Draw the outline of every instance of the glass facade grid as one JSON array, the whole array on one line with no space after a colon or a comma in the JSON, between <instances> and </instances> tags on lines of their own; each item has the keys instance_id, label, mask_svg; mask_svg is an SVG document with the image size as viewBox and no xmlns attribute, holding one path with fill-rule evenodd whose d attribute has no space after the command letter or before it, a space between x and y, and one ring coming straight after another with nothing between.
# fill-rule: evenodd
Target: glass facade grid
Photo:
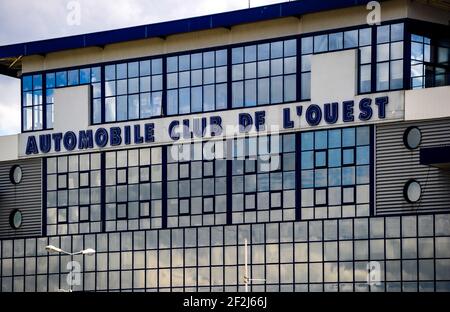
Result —
<instances>
[{"instance_id":1,"label":"glass facade grid","mask_svg":"<svg viewBox=\"0 0 450 312\"><path fill-rule=\"evenodd\" d=\"M156 228L161 228L162 224L162 147L156 147L154 148L146 148L109 152L105 152L105 227L106 231L145 229Z\"/></svg>"},{"instance_id":2,"label":"glass facade grid","mask_svg":"<svg viewBox=\"0 0 450 312\"><path fill-rule=\"evenodd\" d=\"M167 225L170 229L172 227L195 226L221 224L226 224L227 220L227 161L220 151L224 151L226 142L220 140L213 143L198 143L178 145L173 145L167 149ZM203 153L204 148L216 152L213 157L209 157Z\"/></svg>"},{"instance_id":3,"label":"glass facade grid","mask_svg":"<svg viewBox=\"0 0 450 312\"><path fill-rule=\"evenodd\" d=\"M74 155L58 157L51 157L46 159L46 166L47 170L46 179L46 213L47 235L62 235L76 233L82 233L97 232L101 231L101 166L100 153Z\"/></svg>"},{"instance_id":4,"label":"glass facade grid","mask_svg":"<svg viewBox=\"0 0 450 312\"><path fill-rule=\"evenodd\" d=\"M425 36L416 34L411 34L411 83L410 87L413 89L421 88L442 86L450 84L450 72L449 68L450 50L450 44L444 40L432 40L429 36Z\"/></svg>"},{"instance_id":5,"label":"glass facade grid","mask_svg":"<svg viewBox=\"0 0 450 312\"><path fill-rule=\"evenodd\" d=\"M313 36L301 37L301 72L300 76L301 100L309 100L311 96L311 58L314 54L355 48L359 48L359 93L366 93L371 91L371 75L372 35L372 28L363 28L341 32L324 34Z\"/></svg>"},{"instance_id":6,"label":"glass facade grid","mask_svg":"<svg viewBox=\"0 0 450 312\"><path fill-rule=\"evenodd\" d=\"M231 51L232 55L232 107L248 107L267 104L274 104L295 101L296 99L297 45L297 39L272 42L233 48Z\"/></svg>"},{"instance_id":7,"label":"glass facade grid","mask_svg":"<svg viewBox=\"0 0 450 312\"><path fill-rule=\"evenodd\" d=\"M334 129L301 133L301 211L302 219L336 218L360 216L368 216L370 212L370 156L372 152L370 144L370 127L358 127L356 128Z\"/></svg>"},{"instance_id":8,"label":"glass facade grid","mask_svg":"<svg viewBox=\"0 0 450 312\"><path fill-rule=\"evenodd\" d=\"M1 240L1 291L55 291L68 288L66 266L71 257L47 253L44 248L48 243L69 250L80 250L84 248L94 248L98 253L94 256L74 256L82 265L81 283L73 287L75 291L225 291L243 291L244 237L249 240L249 260L251 276L266 281L255 281L250 286L253 291L449 291L450 287L450 216L446 214L431 215L379 217L370 219L365 217L346 219L263 223L259 224L193 227L195 228L136 231L8 240ZM367 280L367 264L376 262L380 269L380 283L368 285Z\"/></svg>"},{"instance_id":9,"label":"glass facade grid","mask_svg":"<svg viewBox=\"0 0 450 312\"><path fill-rule=\"evenodd\" d=\"M105 67L105 122L133 120L144 119L162 115L163 66L163 58L156 58L132 62L107 65ZM94 115L98 116L93 122L99 123L99 115L94 107Z\"/></svg>"},{"instance_id":10,"label":"glass facade grid","mask_svg":"<svg viewBox=\"0 0 450 312\"><path fill-rule=\"evenodd\" d=\"M107 231L122 231L168 227L184 227L220 224L231 224L369 216L370 212L372 136L371 126L359 126L279 135L247 137L199 143L177 144L167 147L158 147L110 151L99 153L52 157L46 158L46 189L47 235L55 235Z\"/></svg>"},{"instance_id":11,"label":"glass facade grid","mask_svg":"<svg viewBox=\"0 0 450 312\"><path fill-rule=\"evenodd\" d=\"M43 97L43 85L42 75L38 74L39 75L34 75L24 76L22 80L22 127L23 131L39 130L43 129L43 104L44 106Z\"/></svg>"},{"instance_id":12,"label":"glass facade grid","mask_svg":"<svg viewBox=\"0 0 450 312\"><path fill-rule=\"evenodd\" d=\"M390 90L403 89L403 74L404 70L403 66L404 36L404 23L396 24L377 26L376 67L376 91Z\"/></svg>"},{"instance_id":13,"label":"glass facade grid","mask_svg":"<svg viewBox=\"0 0 450 312\"><path fill-rule=\"evenodd\" d=\"M295 220L295 197L296 179L295 175L296 163L296 138L295 134L279 136L265 136L237 139L233 140L233 153L234 159L232 163L232 223L250 223L289 220Z\"/></svg>"},{"instance_id":14,"label":"glass facade grid","mask_svg":"<svg viewBox=\"0 0 450 312\"><path fill-rule=\"evenodd\" d=\"M219 50L167 57L167 115L172 115L203 112L225 109L227 108L227 93L228 69L227 64L228 62L227 49Z\"/></svg>"}]
</instances>

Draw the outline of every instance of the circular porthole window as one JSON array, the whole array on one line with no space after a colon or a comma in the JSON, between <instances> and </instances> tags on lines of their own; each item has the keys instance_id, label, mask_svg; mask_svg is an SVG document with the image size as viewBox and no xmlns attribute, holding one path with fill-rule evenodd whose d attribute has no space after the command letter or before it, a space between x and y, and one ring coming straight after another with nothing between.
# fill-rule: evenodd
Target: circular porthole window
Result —
<instances>
[{"instance_id":1,"label":"circular porthole window","mask_svg":"<svg viewBox=\"0 0 450 312\"><path fill-rule=\"evenodd\" d=\"M10 225L13 229L17 229L21 227L22 223L23 220L21 211L16 209L11 212L9 222L10 220Z\"/></svg>"},{"instance_id":2,"label":"circular porthole window","mask_svg":"<svg viewBox=\"0 0 450 312\"><path fill-rule=\"evenodd\" d=\"M414 127L410 127L405 130L403 138L404 144L409 150L415 149L420 145L422 136L420 129L418 127L412 126Z\"/></svg>"},{"instance_id":3,"label":"circular porthole window","mask_svg":"<svg viewBox=\"0 0 450 312\"><path fill-rule=\"evenodd\" d=\"M405 184L404 189L404 198L410 203L415 203L419 201L421 196L421 191L422 191L420 183L416 180L412 179Z\"/></svg>"},{"instance_id":4,"label":"circular porthole window","mask_svg":"<svg viewBox=\"0 0 450 312\"><path fill-rule=\"evenodd\" d=\"M22 180L23 175L22 168L18 165L16 165L12 167L10 171L10 177L11 183L15 184L19 184Z\"/></svg>"}]
</instances>

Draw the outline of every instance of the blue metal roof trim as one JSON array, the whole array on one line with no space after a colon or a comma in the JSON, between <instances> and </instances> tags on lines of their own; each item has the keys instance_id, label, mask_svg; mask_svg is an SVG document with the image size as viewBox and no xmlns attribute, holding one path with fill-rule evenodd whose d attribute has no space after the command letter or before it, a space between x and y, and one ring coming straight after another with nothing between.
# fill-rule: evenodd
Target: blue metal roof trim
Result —
<instances>
[{"instance_id":1,"label":"blue metal roof trim","mask_svg":"<svg viewBox=\"0 0 450 312\"><path fill-rule=\"evenodd\" d=\"M266 6L209 15L159 23L99 32L94 33L57 38L25 43L14 44L0 47L0 58L43 54L65 50L97 46L102 46L115 43L158 37L163 37L175 34L204 30L223 27L230 27L236 25L291 16L298 16L304 14L367 4L370 0L300 0L298 1L280 3Z\"/></svg>"}]
</instances>

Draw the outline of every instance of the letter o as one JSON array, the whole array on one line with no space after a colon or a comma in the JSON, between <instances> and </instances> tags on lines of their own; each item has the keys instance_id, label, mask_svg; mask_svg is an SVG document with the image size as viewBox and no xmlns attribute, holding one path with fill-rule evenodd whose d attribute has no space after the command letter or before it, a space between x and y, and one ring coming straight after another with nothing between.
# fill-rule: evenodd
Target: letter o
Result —
<instances>
[{"instance_id":1,"label":"letter o","mask_svg":"<svg viewBox=\"0 0 450 312\"><path fill-rule=\"evenodd\" d=\"M314 126L318 125L321 121L322 117L322 113L321 109L318 105L314 104L313 104L309 106L306 111L306 121L307 121L309 125Z\"/></svg>"},{"instance_id":2,"label":"letter o","mask_svg":"<svg viewBox=\"0 0 450 312\"><path fill-rule=\"evenodd\" d=\"M95 141L97 146L102 148L106 146L108 142L108 133L106 129L104 128L98 128L95 133Z\"/></svg>"}]
</instances>

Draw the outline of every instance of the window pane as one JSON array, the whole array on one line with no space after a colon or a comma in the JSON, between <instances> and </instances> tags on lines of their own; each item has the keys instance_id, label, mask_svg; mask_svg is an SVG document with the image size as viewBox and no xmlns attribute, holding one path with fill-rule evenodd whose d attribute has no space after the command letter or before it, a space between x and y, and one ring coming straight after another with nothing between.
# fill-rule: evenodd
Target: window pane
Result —
<instances>
[{"instance_id":1,"label":"window pane","mask_svg":"<svg viewBox=\"0 0 450 312\"><path fill-rule=\"evenodd\" d=\"M189 113L190 111L190 88L181 88L183 89L179 89L179 113L182 114Z\"/></svg>"},{"instance_id":2,"label":"window pane","mask_svg":"<svg viewBox=\"0 0 450 312\"><path fill-rule=\"evenodd\" d=\"M338 50L343 48L343 34L341 31L340 33L330 34L329 37L329 49L332 50Z\"/></svg>"},{"instance_id":3,"label":"window pane","mask_svg":"<svg viewBox=\"0 0 450 312\"><path fill-rule=\"evenodd\" d=\"M153 59L151 62L151 67L152 75L157 75L162 74L162 59L160 58L158 59Z\"/></svg>"},{"instance_id":4,"label":"window pane","mask_svg":"<svg viewBox=\"0 0 450 312\"><path fill-rule=\"evenodd\" d=\"M377 64L377 80L376 85L377 91L390 89L389 88L389 63L388 62L384 63Z\"/></svg>"},{"instance_id":5,"label":"window pane","mask_svg":"<svg viewBox=\"0 0 450 312\"><path fill-rule=\"evenodd\" d=\"M319 36L314 36L314 52L321 52L328 51L328 36L326 35L321 35Z\"/></svg>"},{"instance_id":6,"label":"window pane","mask_svg":"<svg viewBox=\"0 0 450 312\"><path fill-rule=\"evenodd\" d=\"M390 29L389 25L384 25L386 26L378 26L377 29L377 43L380 43L389 42Z\"/></svg>"},{"instance_id":7,"label":"window pane","mask_svg":"<svg viewBox=\"0 0 450 312\"><path fill-rule=\"evenodd\" d=\"M283 91L283 77L279 76L280 77L272 77L271 80L271 103L281 103L283 99L282 93Z\"/></svg>"},{"instance_id":8,"label":"window pane","mask_svg":"<svg viewBox=\"0 0 450 312\"><path fill-rule=\"evenodd\" d=\"M151 102L150 93L144 93L140 95L140 117L143 118L148 118L152 116L151 107Z\"/></svg>"},{"instance_id":9,"label":"window pane","mask_svg":"<svg viewBox=\"0 0 450 312\"><path fill-rule=\"evenodd\" d=\"M366 28L364 29L360 29L359 32L359 45L362 46L371 45L371 35L372 31L371 28Z\"/></svg>"},{"instance_id":10,"label":"window pane","mask_svg":"<svg viewBox=\"0 0 450 312\"><path fill-rule=\"evenodd\" d=\"M404 61L401 60L397 61L393 61L391 62L390 75L390 87L391 89L395 89L402 88L403 86L403 62Z\"/></svg>"},{"instance_id":11,"label":"window pane","mask_svg":"<svg viewBox=\"0 0 450 312\"><path fill-rule=\"evenodd\" d=\"M232 97L233 95L232 103L232 107L242 107L243 105L243 82L233 82L232 87Z\"/></svg>"},{"instance_id":12,"label":"window pane","mask_svg":"<svg viewBox=\"0 0 450 312\"><path fill-rule=\"evenodd\" d=\"M313 52L313 37L306 37L301 39L301 49L302 54L309 54Z\"/></svg>"},{"instance_id":13,"label":"window pane","mask_svg":"<svg viewBox=\"0 0 450 312\"><path fill-rule=\"evenodd\" d=\"M29 91L33 89L32 84L33 86L32 76L24 76L22 79L23 86L23 91ZM50 74L47 74L47 80L49 75ZM50 87L52 86L47 86Z\"/></svg>"},{"instance_id":14,"label":"window pane","mask_svg":"<svg viewBox=\"0 0 450 312\"><path fill-rule=\"evenodd\" d=\"M251 62L256 61L256 46L254 45L250 46L247 46L244 48L245 58L244 57L245 62Z\"/></svg>"},{"instance_id":15,"label":"window pane","mask_svg":"<svg viewBox=\"0 0 450 312\"><path fill-rule=\"evenodd\" d=\"M152 116L161 116L162 112L161 107L162 109L162 92L152 92L151 107L152 105Z\"/></svg>"},{"instance_id":16,"label":"window pane","mask_svg":"<svg viewBox=\"0 0 450 312\"><path fill-rule=\"evenodd\" d=\"M222 66L227 64L227 50L218 50L220 51L216 51L216 66Z\"/></svg>"},{"instance_id":17,"label":"window pane","mask_svg":"<svg viewBox=\"0 0 450 312\"><path fill-rule=\"evenodd\" d=\"M359 49L360 51L360 63L363 64L371 63L371 47L364 47Z\"/></svg>"},{"instance_id":18,"label":"window pane","mask_svg":"<svg viewBox=\"0 0 450 312\"><path fill-rule=\"evenodd\" d=\"M297 40L295 39L291 39L293 40L288 40L284 41L284 56L295 56L297 51Z\"/></svg>"},{"instance_id":19,"label":"window pane","mask_svg":"<svg viewBox=\"0 0 450 312\"><path fill-rule=\"evenodd\" d=\"M131 119L138 119L139 117L139 95L130 95L132 96L128 96L128 118Z\"/></svg>"},{"instance_id":20,"label":"window pane","mask_svg":"<svg viewBox=\"0 0 450 312\"><path fill-rule=\"evenodd\" d=\"M79 77L78 70L70 70L72 71L68 71L68 84L69 86L78 85L79 83Z\"/></svg>"},{"instance_id":21,"label":"window pane","mask_svg":"<svg viewBox=\"0 0 450 312\"><path fill-rule=\"evenodd\" d=\"M215 101L215 90L214 85L209 85L204 87L204 101L203 99L204 106L203 110L206 111L211 111L215 109L214 105Z\"/></svg>"},{"instance_id":22,"label":"window pane","mask_svg":"<svg viewBox=\"0 0 450 312\"><path fill-rule=\"evenodd\" d=\"M225 84L219 84L221 85L216 85L216 109L225 109L227 106L227 85Z\"/></svg>"},{"instance_id":23,"label":"window pane","mask_svg":"<svg viewBox=\"0 0 450 312\"><path fill-rule=\"evenodd\" d=\"M202 87L196 87L191 89L191 98L192 112L198 112L202 111Z\"/></svg>"},{"instance_id":24,"label":"window pane","mask_svg":"<svg viewBox=\"0 0 450 312\"><path fill-rule=\"evenodd\" d=\"M269 79L267 78L263 79L258 79L258 104L261 105L265 104L269 104L269 98L270 92L269 83Z\"/></svg>"},{"instance_id":25,"label":"window pane","mask_svg":"<svg viewBox=\"0 0 450 312\"><path fill-rule=\"evenodd\" d=\"M80 84L85 84L90 83L90 68L83 68L85 69L80 69L80 73L79 71L80 77Z\"/></svg>"},{"instance_id":26,"label":"window pane","mask_svg":"<svg viewBox=\"0 0 450 312\"><path fill-rule=\"evenodd\" d=\"M281 41L279 42L274 42L270 43L271 51L271 58L279 58L283 56L283 42Z\"/></svg>"},{"instance_id":27,"label":"window pane","mask_svg":"<svg viewBox=\"0 0 450 312\"><path fill-rule=\"evenodd\" d=\"M389 60L389 44L379 44L381 45L377 45L377 60L378 62L385 61Z\"/></svg>"},{"instance_id":28,"label":"window pane","mask_svg":"<svg viewBox=\"0 0 450 312\"><path fill-rule=\"evenodd\" d=\"M310 92L311 74L309 73L305 73L301 74L301 99L303 100L310 99Z\"/></svg>"},{"instance_id":29,"label":"window pane","mask_svg":"<svg viewBox=\"0 0 450 312\"><path fill-rule=\"evenodd\" d=\"M396 43L391 43L391 59L402 59L403 57L403 42L394 42Z\"/></svg>"},{"instance_id":30,"label":"window pane","mask_svg":"<svg viewBox=\"0 0 450 312\"><path fill-rule=\"evenodd\" d=\"M243 61L243 48L241 47L237 48L233 48L232 51L232 64L242 63Z\"/></svg>"},{"instance_id":31,"label":"window pane","mask_svg":"<svg viewBox=\"0 0 450 312\"><path fill-rule=\"evenodd\" d=\"M403 23L399 23L401 24L395 24L391 25L391 41L396 41L403 40Z\"/></svg>"},{"instance_id":32,"label":"window pane","mask_svg":"<svg viewBox=\"0 0 450 312\"><path fill-rule=\"evenodd\" d=\"M56 86L59 87L63 87L67 85L67 72L63 71L64 72L57 72L56 75Z\"/></svg>"},{"instance_id":33,"label":"window pane","mask_svg":"<svg viewBox=\"0 0 450 312\"><path fill-rule=\"evenodd\" d=\"M133 63L128 63L128 77L131 78L138 77L139 75L139 63L137 62L131 62Z\"/></svg>"},{"instance_id":34,"label":"window pane","mask_svg":"<svg viewBox=\"0 0 450 312\"><path fill-rule=\"evenodd\" d=\"M112 98L106 98L105 101L105 121L107 122L111 121L115 121L115 97L110 97Z\"/></svg>"},{"instance_id":35,"label":"window pane","mask_svg":"<svg viewBox=\"0 0 450 312\"><path fill-rule=\"evenodd\" d=\"M362 93L371 91L371 65L363 65L365 66L361 66L360 73L360 92Z\"/></svg>"},{"instance_id":36,"label":"window pane","mask_svg":"<svg viewBox=\"0 0 450 312\"><path fill-rule=\"evenodd\" d=\"M117 99L117 120L120 121L126 120L128 117L127 110L128 112L127 103L127 96L118 96Z\"/></svg>"},{"instance_id":37,"label":"window pane","mask_svg":"<svg viewBox=\"0 0 450 312\"><path fill-rule=\"evenodd\" d=\"M351 30L353 31L348 31L344 32L344 48L349 48L356 47L358 44L358 30Z\"/></svg>"},{"instance_id":38,"label":"window pane","mask_svg":"<svg viewBox=\"0 0 450 312\"><path fill-rule=\"evenodd\" d=\"M117 79L122 79L127 78L127 64L125 63L121 64L117 64L116 67L116 71Z\"/></svg>"},{"instance_id":39,"label":"window pane","mask_svg":"<svg viewBox=\"0 0 450 312\"><path fill-rule=\"evenodd\" d=\"M285 102L294 101L296 100L296 75L289 75L284 77L284 100Z\"/></svg>"},{"instance_id":40,"label":"window pane","mask_svg":"<svg viewBox=\"0 0 450 312\"><path fill-rule=\"evenodd\" d=\"M173 115L178 113L178 91L176 90L169 90L167 93L167 114L169 115Z\"/></svg>"},{"instance_id":41,"label":"window pane","mask_svg":"<svg viewBox=\"0 0 450 312\"><path fill-rule=\"evenodd\" d=\"M168 57L167 60L167 71L170 72L174 72L178 70L178 57L174 56L176 57Z\"/></svg>"},{"instance_id":42,"label":"window pane","mask_svg":"<svg viewBox=\"0 0 450 312\"><path fill-rule=\"evenodd\" d=\"M245 106L255 106L256 104L256 81L254 78L253 80L249 80L245 81Z\"/></svg>"},{"instance_id":43,"label":"window pane","mask_svg":"<svg viewBox=\"0 0 450 312\"><path fill-rule=\"evenodd\" d=\"M269 59L270 55L270 47L269 43L265 43L267 44L259 44L258 47L258 60L265 60Z\"/></svg>"}]
</instances>

